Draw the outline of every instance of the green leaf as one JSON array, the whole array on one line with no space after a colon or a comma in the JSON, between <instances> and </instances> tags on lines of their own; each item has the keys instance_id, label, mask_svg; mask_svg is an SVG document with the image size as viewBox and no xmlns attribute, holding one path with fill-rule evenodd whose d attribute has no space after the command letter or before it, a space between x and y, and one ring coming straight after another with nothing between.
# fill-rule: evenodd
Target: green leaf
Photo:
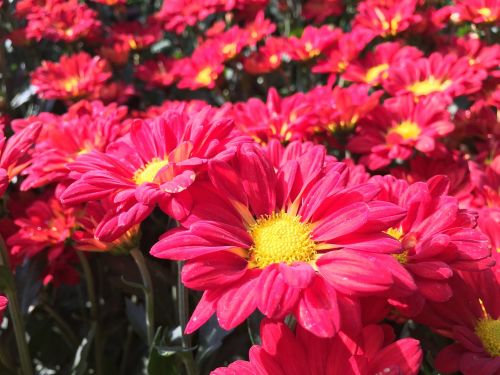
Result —
<instances>
[{"instance_id":1,"label":"green leaf","mask_svg":"<svg viewBox=\"0 0 500 375\"><path fill-rule=\"evenodd\" d=\"M162 327L159 327L156 333L148 360L147 367L147 375L171 375L179 373L177 366L177 362L175 354L178 354L174 351L164 350L165 346L164 337L164 331Z\"/></svg>"}]
</instances>

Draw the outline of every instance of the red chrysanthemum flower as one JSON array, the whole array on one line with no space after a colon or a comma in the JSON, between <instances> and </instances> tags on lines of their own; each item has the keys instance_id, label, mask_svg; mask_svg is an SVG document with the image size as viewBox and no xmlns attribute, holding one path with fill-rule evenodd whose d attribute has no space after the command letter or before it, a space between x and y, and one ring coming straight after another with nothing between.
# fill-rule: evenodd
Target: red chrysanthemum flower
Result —
<instances>
[{"instance_id":1,"label":"red chrysanthemum flower","mask_svg":"<svg viewBox=\"0 0 500 375\"><path fill-rule=\"evenodd\" d=\"M37 138L42 128L42 123L36 122L17 132L7 140L4 134L3 125L0 124L0 199L6 190L9 182L32 162L31 155L27 152L33 145Z\"/></svg>"},{"instance_id":2,"label":"red chrysanthemum flower","mask_svg":"<svg viewBox=\"0 0 500 375\"><path fill-rule=\"evenodd\" d=\"M261 345L255 345L250 348L248 361L239 360L231 364L226 368L219 368L213 371L210 375L287 375L294 374L339 375L353 374L360 375L414 375L418 374L423 355L418 340L407 338L394 341L394 334L389 326L370 325L365 327L359 337L355 340L342 333L333 338L319 338L298 326L294 334L285 323L263 320L261 324Z\"/></svg>"},{"instance_id":3,"label":"red chrysanthemum flower","mask_svg":"<svg viewBox=\"0 0 500 375\"><path fill-rule=\"evenodd\" d=\"M373 37L368 33L360 29L356 29L348 33L343 34L338 40L329 50L328 55L325 59L320 60L312 69L312 73L321 73L330 74L329 82L334 82L337 73L343 73L352 61L356 59L364 48L370 41Z\"/></svg>"},{"instance_id":4,"label":"red chrysanthemum flower","mask_svg":"<svg viewBox=\"0 0 500 375\"><path fill-rule=\"evenodd\" d=\"M77 156L87 153L93 150L105 151L106 147L125 133L128 128L121 123L127 111L127 107L119 107L115 104L105 106L100 102L96 101L92 102L81 101L69 108L68 112L56 122L48 125L44 130L43 138L39 140L35 146L33 154L33 164L22 173L27 176L21 186L21 190L26 190L43 186L47 184L67 180L69 172L65 165L75 160Z\"/></svg>"},{"instance_id":5,"label":"red chrysanthemum flower","mask_svg":"<svg viewBox=\"0 0 500 375\"><path fill-rule=\"evenodd\" d=\"M132 50L140 50L150 46L161 38L162 32L160 25L154 19L148 19L145 24L143 24L137 21L132 21L116 23L111 27L110 32L109 44L120 44L128 46Z\"/></svg>"},{"instance_id":6,"label":"red chrysanthemum flower","mask_svg":"<svg viewBox=\"0 0 500 375\"><path fill-rule=\"evenodd\" d=\"M31 82L39 96L44 99L53 99L74 100L90 96L97 90L99 90L112 74L106 61L97 56L92 56L84 52L69 56L64 54L58 62L43 61L41 66L31 73Z\"/></svg>"},{"instance_id":7,"label":"red chrysanthemum flower","mask_svg":"<svg viewBox=\"0 0 500 375\"><path fill-rule=\"evenodd\" d=\"M331 16L337 16L343 13L344 7L342 0L306 0L302 8L302 16L307 19L312 19L316 23L321 23L327 18Z\"/></svg>"},{"instance_id":8,"label":"red chrysanthemum flower","mask_svg":"<svg viewBox=\"0 0 500 375\"><path fill-rule=\"evenodd\" d=\"M214 51L223 56L224 60L230 60L237 56L242 50L245 47L249 44L249 35L247 31L236 26L234 26L229 29L208 39L198 46L198 49L205 49Z\"/></svg>"},{"instance_id":9,"label":"red chrysanthemum flower","mask_svg":"<svg viewBox=\"0 0 500 375\"><path fill-rule=\"evenodd\" d=\"M16 200L11 200L11 209L15 224L18 228L14 234L7 238L7 243L10 247L10 253L14 265L21 264L24 259L29 259L41 253L48 262L42 275L43 283L47 284L53 282L57 285L61 283L72 284L79 282L79 274L71 265L76 259L73 249L66 245L66 241L70 239L72 230L75 225L74 208L62 208L58 199L50 191L43 196L34 200L27 196L21 196Z\"/></svg>"},{"instance_id":10,"label":"red chrysanthemum flower","mask_svg":"<svg viewBox=\"0 0 500 375\"><path fill-rule=\"evenodd\" d=\"M375 185L367 184L348 186L348 169L344 163L325 162L325 147L312 148L296 160L291 160L276 170L256 144L243 144L231 162L216 160L209 161L208 174L214 189L203 187L194 196L192 215L182 224L187 227L167 232L151 250L152 255L164 259L187 260L182 272L183 283L189 288L205 291L186 328L191 333L203 324L216 312L220 326L228 330L241 323L257 308L267 317L279 319L293 313L301 326L319 336L331 337L341 328L355 330L361 324L356 296L386 293L394 286L394 276L402 267L391 254L400 252L400 243L382 231L405 216L404 210L392 204L371 200L378 190ZM401 292L411 293L415 285L397 277Z\"/></svg>"},{"instance_id":11,"label":"red chrysanthemum flower","mask_svg":"<svg viewBox=\"0 0 500 375\"><path fill-rule=\"evenodd\" d=\"M405 46L397 42L386 42L376 46L373 52L368 52L362 59L353 61L349 65L342 77L347 80L354 82L365 83L375 86L380 85L388 76L389 68L400 64L406 61L414 61L423 56L423 53L415 47Z\"/></svg>"},{"instance_id":12,"label":"red chrysanthemum flower","mask_svg":"<svg viewBox=\"0 0 500 375\"><path fill-rule=\"evenodd\" d=\"M232 117L234 118L236 127L259 142L266 143L271 139L277 139L283 142L300 139L305 139L307 134L312 132L311 124L309 120L309 116L312 112L312 107L305 98L305 94L298 93L288 97L281 98L273 86L268 93L266 103L257 98L252 98L247 101L230 105Z\"/></svg>"},{"instance_id":13,"label":"red chrysanthemum flower","mask_svg":"<svg viewBox=\"0 0 500 375\"><path fill-rule=\"evenodd\" d=\"M223 63L225 59L224 55L220 51L214 50L211 48L197 48L191 57L176 60L174 68L179 77L178 87L181 88L194 90L200 88L214 88L219 75L223 72L224 67Z\"/></svg>"},{"instance_id":14,"label":"red chrysanthemum flower","mask_svg":"<svg viewBox=\"0 0 500 375\"><path fill-rule=\"evenodd\" d=\"M311 26L306 26L300 38L295 37L293 36L288 39L288 50L287 52L292 60L296 60L300 61L312 59L317 57L331 46L343 33L338 29L333 29L331 26L325 25L319 28Z\"/></svg>"},{"instance_id":15,"label":"red chrysanthemum flower","mask_svg":"<svg viewBox=\"0 0 500 375\"><path fill-rule=\"evenodd\" d=\"M435 360L435 365L438 371L449 373L460 372L466 375L497 375L500 371L500 273L489 271L480 272L460 273L461 277L455 276L453 282L454 297L446 303L433 303L428 305L423 314L416 318L418 322L428 325L436 332L453 339L455 342L439 352Z\"/></svg>"},{"instance_id":16,"label":"red chrysanthemum flower","mask_svg":"<svg viewBox=\"0 0 500 375\"><path fill-rule=\"evenodd\" d=\"M190 209L191 197L188 190L209 159L220 156L243 139L231 133L233 126L231 121L212 108L205 108L197 114L189 115L181 107L176 111L172 111L152 120L134 120L131 126L130 134L111 144L104 153L95 150L80 156L67 166L72 172L70 176L77 180L65 190L61 197L62 202L72 205L93 200L112 199L113 206L101 221L96 230L96 237L101 240L108 241L114 240L142 221L150 214L157 204L166 212L177 219L182 219Z\"/></svg>"},{"instance_id":17,"label":"red chrysanthemum flower","mask_svg":"<svg viewBox=\"0 0 500 375\"><path fill-rule=\"evenodd\" d=\"M458 38L454 39L452 44L448 44L445 48L449 53L455 53L460 57L464 56L468 58L469 65L474 69L479 70L484 70L492 74L497 69L500 64L500 45L487 45L478 38L473 38L469 37L467 38Z\"/></svg>"},{"instance_id":18,"label":"red chrysanthemum flower","mask_svg":"<svg viewBox=\"0 0 500 375\"><path fill-rule=\"evenodd\" d=\"M165 22L164 26L165 30L173 31L177 33L182 33L187 26L192 26L201 21L210 15L224 9L225 1L221 0L210 0L206 1L196 0L170 0L165 2L164 1L160 10L156 15L158 20Z\"/></svg>"},{"instance_id":19,"label":"red chrysanthemum flower","mask_svg":"<svg viewBox=\"0 0 500 375\"><path fill-rule=\"evenodd\" d=\"M356 16L353 21L353 28L363 30L371 33L373 37L380 36L385 37L394 36L405 30L411 25L420 21L420 17L415 11L417 0L398 1L394 0L365 0L358 4Z\"/></svg>"},{"instance_id":20,"label":"red chrysanthemum flower","mask_svg":"<svg viewBox=\"0 0 500 375\"><path fill-rule=\"evenodd\" d=\"M268 73L276 69L281 65L283 56L287 48L287 39L282 37L270 37L265 40L265 44L255 52L251 54L243 60L244 70L251 74L263 74Z\"/></svg>"},{"instance_id":21,"label":"red chrysanthemum flower","mask_svg":"<svg viewBox=\"0 0 500 375\"><path fill-rule=\"evenodd\" d=\"M33 38L37 40L46 39L56 41L72 42L96 33L102 25L97 18L97 13L85 4L74 0L65 1L61 0L49 0L43 6L32 9L27 13L27 21L26 34L28 38Z\"/></svg>"},{"instance_id":22,"label":"red chrysanthemum flower","mask_svg":"<svg viewBox=\"0 0 500 375\"><path fill-rule=\"evenodd\" d=\"M248 34L248 44L251 46L255 46L257 42L270 35L276 30L276 25L271 21L265 18L264 11L259 11L253 21L245 25L245 29Z\"/></svg>"},{"instance_id":23,"label":"red chrysanthemum flower","mask_svg":"<svg viewBox=\"0 0 500 375\"><path fill-rule=\"evenodd\" d=\"M408 61L396 67L390 69L388 79L384 81L383 86L391 95L396 95L409 94L417 98L433 95L439 95L444 98L448 99L475 92L481 89L482 80L486 77L483 71L476 71L470 67L468 58L464 57L460 58L453 54L444 55L436 51L427 58L422 58L416 61Z\"/></svg>"},{"instance_id":24,"label":"red chrysanthemum flower","mask_svg":"<svg viewBox=\"0 0 500 375\"><path fill-rule=\"evenodd\" d=\"M426 183L418 182L412 185L388 175L383 177L377 176L370 181L378 182L382 189L377 198L398 204L407 211L407 216L386 232L402 243L404 251L395 257L412 276L418 288L413 296L393 299L391 303L403 309L406 314L412 316L420 312L426 300L444 302L452 296L452 289L448 282L456 270L478 271L486 269L493 264L487 238L480 231L473 229L476 225L476 215L469 211L459 209L457 199L448 195L448 180L443 176L435 176Z\"/></svg>"},{"instance_id":25,"label":"red chrysanthemum flower","mask_svg":"<svg viewBox=\"0 0 500 375\"><path fill-rule=\"evenodd\" d=\"M458 13L458 17L460 20L469 21L476 23L493 23L500 19L500 2L497 0L457 0L456 2L455 9Z\"/></svg>"},{"instance_id":26,"label":"red chrysanthemum flower","mask_svg":"<svg viewBox=\"0 0 500 375\"><path fill-rule=\"evenodd\" d=\"M135 76L149 85L155 87L164 87L173 84L177 78L177 72L174 68L176 64L176 60L162 55L158 55L153 59L145 61L144 63L136 67Z\"/></svg>"},{"instance_id":27,"label":"red chrysanthemum flower","mask_svg":"<svg viewBox=\"0 0 500 375\"><path fill-rule=\"evenodd\" d=\"M357 134L349 141L348 148L351 152L362 154L361 162L373 170L382 168L388 165L394 160L407 160L412 154L414 149L424 153L431 153L436 147L437 140L454 131L454 126L450 119L449 113L438 98L429 98L416 103L412 97L408 95L387 99L384 104L373 111L363 120L359 124L357 128Z\"/></svg>"}]
</instances>

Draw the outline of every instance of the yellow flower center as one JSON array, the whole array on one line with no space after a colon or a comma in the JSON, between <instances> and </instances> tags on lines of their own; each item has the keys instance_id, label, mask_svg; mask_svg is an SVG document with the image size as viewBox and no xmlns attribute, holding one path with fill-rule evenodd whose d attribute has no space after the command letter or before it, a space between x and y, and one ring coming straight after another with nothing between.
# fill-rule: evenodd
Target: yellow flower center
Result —
<instances>
[{"instance_id":1,"label":"yellow flower center","mask_svg":"<svg viewBox=\"0 0 500 375\"><path fill-rule=\"evenodd\" d=\"M365 77L365 82L370 83L377 79L380 75L388 70L389 66L389 65L385 63L377 65L367 70Z\"/></svg>"},{"instance_id":2,"label":"yellow flower center","mask_svg":"<svg viewBox=\"0 0 500 375\"><path fill-rule=\"evenodd\" d=\"M272 65L276 65L278 63L279 59L277 55L273 55L269 57L269 61Z\"/></svg>"},{"instance_id":3,"label":"yellow flower center","mask_svg":"<svg viewBox=\"0 0 500 375\"><path fill-rule=\"evenodd\" d=\"M452 84L451 80L447 79L443 81L442 79L437 79L431 75L429 78L423 81L416 82L406 88L410 91L416 96L424 96L436 92L440 91L444 91Z\"/></svg>"},{"instance_id":4,"label":"yellow flower center","mask_svg":"<svg viewBox=\"0 0 500 375\"><path fill-rule=\"evenodd\" d=\"M64 81L63 86L65 91L74 95L78 92L78 87L79 81L78 77L72 77Z\"/></svg>"},{"instance_id":5,"label":"yellow flower center","mask_svg":"<svg viewBox=\"0 0 500 375\"><path fill-rule=\"evenodd\" d=\"M231 58L235 56L237 52L237 45L234 43L229 43L231 44L227 44L222 48L222 52L227 58Z\"/></svg>"},{"instance_id":6,"label":"yellow flower center","mask_svg":"<svg viewBox=\"0 0 500 375\"><path fill-rule=\"evenodd\" d=\"M321 52L319 49L315 48L314 47L311 42L306 42L304 46L305 51L308 53L309 58L312 58L318 56Z\"/></svg>"},{"instance_id":7,"label":"yellow flower center","mask_svg":"<svg viewBox=\"0 0 500 375\"><path fill-rule=\"evenodd\" d=\"M421 131L420 127L415 122L409 121L403 121L403 122L394 127L390 130L390 133L395 133L399 135L405 140L415 139L420 135Z\"/></svg>"},{"instance_id":8,"label":"yellow flower center","mask_svg":"<svg viewBox=\"0 0 500 375\"><path fill-rule=\"evenodd\" d=\"M485 7L478 9L477 13L478 12L481 16L483 16L486 22L491 22L495 20L495 17L492 17L492 12L490 8Z\"/></svg>"},{"instance_id":9,"label":"yellow flower center","mask_svg":"<svg viewBox=\"0 0 500 375\"><path fill-rule=\"evenodd\" d=\"M475 329L475 333L480 339L482 343L484 348L488 354L493 357L500 357L500 320L496 319L496 320L489 317L478 320Z\"/></svg>"},{"instance_id":10,"label":"yellow flower center","mask_svg":"<svg viewBox=\"0 0 500 375\"><path fill-rule=\"evenodd\" d=\"M213 72L212 68L208 67L206 67L200 71L197 75L195 79L196 82L202 85L207 86L213 81Z\"/></svg>"},{"instance_id":11,"label":"yellow flower center","mask_svg":"<svg viewBox=\"0 0 500 375\"><path fill-rule=\"evenodd\" d=\"M131 38L130 40L129 38L129 47L133 50L134 50L138 48L138 44L137 43L135 40L136 39Z\"/></svg>"},{"instance_id":12,"label":"yellow flower center","mask_svg":"<svg viewBox=\"0 0 500 375\"><path fill-rule=\"evenodd\" d=\"M138 186L144 183L150 183L154 182L156 176L161 169L168 164L168 159L154 158L149 162L141 168L134 173L133 180Z\"/></svg>"},{"instance_id":13,"label":"yellow flower center","mask_svg":"<svg viewBox=\"0 0 500 375\"><path fill-rule=\"evenodd\" d=\"M269 265L276 263L285 263L290 264L297 261L308 262L315 258L317 246L311 237L311 229L310 224L301 222L299 216L291 215L284 212L280 212L260 217L248 230L253 240L253 245L250 250L250 263L259 268L264 268Z\"/></svg>"},{"instance_id":14,"label":"yellow flower center","mask_svg":"<svg viewBox=\"0 0 500 375\"><path fill-rule=\"evenodd\" d=\"M404 234L401 228L390 227L386 232L389 235L399 241Z\"/></svg>"}]
</instances>

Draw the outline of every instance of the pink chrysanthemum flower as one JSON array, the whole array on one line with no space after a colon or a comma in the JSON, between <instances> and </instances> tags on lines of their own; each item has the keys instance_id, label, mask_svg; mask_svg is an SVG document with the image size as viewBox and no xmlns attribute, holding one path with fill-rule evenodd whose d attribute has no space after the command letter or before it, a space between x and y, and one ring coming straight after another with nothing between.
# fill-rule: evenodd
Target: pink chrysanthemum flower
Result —
<instances>
[{"instance_id":1,"label":"pink chrysanthemum flower","mask_svg":"<svg viewBox=\"0 0 500 375\"><path fill-rule=\"evenodd\" d=\"M85 38L97 32L100 28L101 24L97 17L97 12L90 8L84 3L79 2L76 0L65 1L61 0L50 0L40 7L35 7L27 13L27 18L26 37L38 40L45 39L53 41L73 42L79 39Z\"/></svg>"},{"instance_id":2,"label":"pink chrysanthemum flower","mask_svg":"<svg viewBox=\"0 0 500 375\"><path fill-rule=\"evenodd\" d=\"M446 373L452 373L459 372L465 375L497 375L500 371L500 343L499 339L500 331L500 273L488 270L483 272L463 272L453 278L453 285L454 297L445 303L430 303L421 315L416 318L417 321L427 325L436 332L456 341L439 352L435 360L435 365L438 371Z\"/></svg>"},{"instance_id":3,"label":"pink chrysanthemum flower","mask_svg":"<svg viewBox=\"0 0 500 375\"><path fill-rule=\"evenodd\" d=\"M242 144L230 163L212 159L207 170L214 189L206 188L197 191L191 217L182 224L187 227L169 231L152 249L150 254L163 259L187 260L182 273L182 280L187 287L205 292L185 330L192 332L202 325L216 312L219 323L224 329L230 329L241 323L257 308L268 317L280 319L293 313L301 326L319 336L332 337L342 324L343 328L359 326L360 318L356 296L389 292L401 267L391 254L400 252L400 243L382 231L405 216L404 210L392 204L371 200L378 190L375 185L367 184L348 186L348 171L345 163L325 163L325 147L313 147L296 160L291 160L276 170L256 144ZM410 294L414 286L397 276L399 285Z\"/></svg>"},{"instance_id":4,"label":"pink chrysanthemum flower","mask_svg":"<svg viewBox=\"0 0 500 375\"><path fill-rule=\"evenodd\" d=\"M21 186L22 191L43 186L47 184L62 181L68 178L69 170L65 165L75 160L78 156L94 150L104 151L108 145L124 134L129 129L121 123L127 111L126 107L119 107L114 104L107 106L98 101L89 102L82 100L68 109L67 113L51 124L46 124L43 136L35 146L33 154L33 164L22 173L27 176Z\"/></svg>"},{"instance_id":5,"label":"pink chrysanthemum flower","mask_svg":"<svg viewBox=\"0 0 500 375\"><path fill-rule=\"evenodd\" d=\"M362 59L353 61L349 65L343 75L344 79L354 82L365 83L375 86L379 85L389 76L389 70L391 66L396 66L406 61L414 61L423 56L423 53L415 47L405 46L397 42L386 42L376 46L373 52L368 52Z\"/></svg>"},{"instance_id":6,"label":"pink chrysanthemum flower","mask_svg":"<svg viewBox=\"0 0 500 375\"><path fill-rule=\"evenodd\" d=\"M42 126L42 122L34 122L16 133L8 139L4 136L4 132L3 125L0 125L0 197L4 194L10 181L16 176L32 162L31 155L27 152L33 145L41 131Z\"/></svg>"},{"instance_id":7,"label":"pink chrysanthemum flower","mask_svg":"<svg viewBox=\"0 0 500 375\"><path fill-rule=\"evenodd\" d=\"M74 100L90 96L100 89L103 85L112 75L109 67L106 61L97 56L92 56L84 52L69 56L64 54L58 62L43 61L41 66L31 73L31 82L39 96L44 99L51 99Z\"/></svg>"},{"instance_id":8,"label":"pink chrysanthemum flower","mask_svg":"<svg viewBox=\"0 0 500 375\"><path fill-rule=\"evenodd\" d=\"M355 374L360 375L417 375L423 356L418 340L407 338L394 341L394 335L390 327L384 326L371 325L364 327L361 334L354 340L343 333L333 338L319 338L298 326L294 334L285 323L263 320L261 324L261 336L262 344L251 346L249 353L249 361L238 360L227 367L214 370L210 375L288 375L292 374L337 375Z\"/></svg>"},{"instance_id":9,"label":"pink chrysanthemum flower","mask_svg":"<svg viewBox=\"0 0 500 375\"><path fill-rule=\"evenodd\" d=\"M492 23L497 22L500 18L500 2L497 0L457 0L454 9L457 11L459 20L469 21L476 23Z\"/></svg>"},{"instance_id":10,"label":"pink chrysanthemum flower","mask_svg":"<svg viewBox=\"0 0 500 375\"><path fill-rule=\"evenodd\" d=\"M448 282L456 270L481 271L486 269L494 263L488 245L488 239L476 229L476 215L467 210L459 209L457 199L448 195L449 181L443 176L435 176L426 183L420 182L410 185L389 175L384 177L376 176L370 181L378 182L382 189L377 198L399 204L403 208L407 210L407 216L386 232L400 241L404 249L403 253L396 255L397 259L412 276L418 288L414 295L392 300L391 303L403 309L406 314L413 316L421 311L425 301L444 302L452 296L452 289Z\"/></svg>"},{"instance_id":11,"label":"pink chrysanthemum flower","mask_svg":"<svg viewBox=\"0 0 500 375\"><path fill-rule=\"evenodd\" d=\"M419 98L431 95L439 95L446 99L451 99L455 97L476 92L481 89L482 80L486 78L485 72L473 70L469 63L469 59L465 57L460 58L453 54L444 55L436 51L427 58L422 58L416 61L409 61L391 69L388 78L383 84L385 90L392 95L398 95L409 94L418 99Z\"/></svg>"},{"instance_id":12,"label":"pink chrysanthemum flower","mask_svg":"<svg viewBox=\"0 0 500 375\"><path fill-rule=\"evenodd\" d=\"M219 75L223 72L224 67L223 63L225 59L224 55L220 51L209 48L197 48L192 56L177 60L173 68L179 77L178 88L194 90L201 88L214 88Z\"/></svg>"},{"instance_id":13,"label":"pink chrysanthemum flower","mask_svg":"<svg viewBox=\"0 0 500 375\"><path fill-rule=\"evenodd\" d=\"M302 8L302 16L307 19L312 19L316 23L321 23L327 18L331 16L337 16L341 14L344 10L344 6L343 1L339 0L307 0Z\"/></svg>"},{"instance_id":14,"label":"pink chrysanthemum flower","mask_svg":"<svg viewBox=\"0 0 500 375\"><path fill-rule=\"evenodd\" d=\"M293 36L288 39L288 50L287 52L292 60L309 60L317 57L331 46L343 33L338 29L333 29L331 26L325 25L319 28L311 26L306 26L300 38L294 37Z\"/></svg>"},{"instance_id":15,"label":"pink chrysanthemum flower","mask_svg":"<svg viewBox=\"0 0 500 375\"><path fill-rule=\"evenodd\" d=\"M62 195L61 200L66 204L75 204L93 200L100 200L111 197L113 208L109 210L96 229L96 237L105 241L111 241L119 237L148 216L157 204L166 212L177 219L182 219L190 208L191 198L188 190L209 159L220 156L243 139L231 133L233 127L232 122L214 109L207 107L197 114L187 115L181 106L177 111L172 111L151 120L134 120L131 126L130 134L111 144L104 153L96 150L80 155L75 162L69 164L70 176L76 180Z\"/></svg>"},{"instance_id":16,"label":"pink chrysanthemum flower","mask_svg":"<svg viewBox=\"0 0 500 375\"><path fill-rule=\"evenodd\" d=\"M161 55L146 61L144 63L136 67L135 76L139 79L145 82L150 86L157 87L164 87L173 84L178 77L178 74L174 68L177 60Z\"/></svg>"},{"instance_id":17,"label":"pink chrysanthemum flower","mask_svg":"<svg viewBox=\"0 0 500 375\"><path fill-rule=\"evenodd\" d=\"M347 148L351 151L363 155L361 162L373 170L387 166L394 160L407 160L412 154L414 149L424 153L429 153L435 150L438 139L454 131L454 126L450 119L449 113L438 98L429 98L416 103L410 95L388 99L379 107L370 113L367 118L361 121L358 126L356 135L350 141Z\"/></svg>"},{"instance_id":18,"label":"pink chrysanthemum flower","mask_svg":"<svg viewBox=\"0 0 500 375\"><path fill-rule=\"evenodd\" d=\"M388 37L389 36L394 36L405 30L411 25L420 21L420 16L415 13L417 0L402 1L390 0L391 1L383 0L366 0L359 3L357 8L358 12L353 21L353 28L357 28L365 30L376 36Z\"/></svg>"}]
</instances>

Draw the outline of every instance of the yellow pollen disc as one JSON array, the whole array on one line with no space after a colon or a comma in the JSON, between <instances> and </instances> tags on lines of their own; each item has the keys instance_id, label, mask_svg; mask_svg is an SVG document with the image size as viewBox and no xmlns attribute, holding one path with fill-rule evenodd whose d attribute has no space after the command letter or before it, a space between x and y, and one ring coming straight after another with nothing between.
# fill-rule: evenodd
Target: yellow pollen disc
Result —
<instances>
[{"instance_id":1,"label":"yellow pollen disc","mask_svg":"<svg viewBox=\"0 0 500 375\"><path fill-rule=\"evenodd\" d=\"M319 49L315 48L314 47L311 42L306 42L304 46L305 51L308 53L309 58L312 58L318 56L321 52Z\"/></svg>"},{"instance_id":2,"label":"yellow pollen disc","mask_svg":"<svg viewBox=\"0 0 500 375\"><path fill-rule=\"evenodd\" d=\"M138 45L136 41L133 38L129 40L129 44L130 48L134 50L138 48Z\"/></svg>"},{"instance_id":3,"label":"yellow pollen disc","mask_svg":"<svg viewBox=\"0 0 500 375\"><path fill-rule=\"evenodd\" d=\"M225 56L230 58L235 56L237 52L237 47L235 43L229 43L231 44L227 44L222 48L222 52Z\"/></svg>"},{"instance_id":4,"label":"yellow pollen disc","mask_svg":"<svg viewBox=\"0 0 500 375\"><path fill-rule=\"evenodd\" d=\"M484 17L485 21L490 22L494 21L494 19L496 18L492 17L492 12L490 8L485 7L478 9L478 11L477 12Z\"/></svg>"},{"instance_id":5,"label":"yellow pollen disc","mask_svg":"<svg viewBox=\"0 0 500 375\"><path fill-rule=\"evenodd\" d=\"M160 170L161 169L168 164L168 159L164 159L154 158L144 166L136 171L133 177L134 182L138 185L140 185L147 182L152 183Z\"/></svg>"},{"instance_id":6,"label":"yellow pollen disc","mask_svg":"<svg viewBox=\"0 0 500 375\"><path fill-rule=\"evenodd\" d=\"M448 79L445 80L437 79L431 75L429 78L423 81L416 82L406 88L410 91L416 96L424 96L435 92L439 92L444 91L451 85L452 81Z\"/></svg>"},{"instance_id":7,"label":"yellow pollen disc","mask_svg":"<svg viewBox=\"0 0 500 375\"><path fill-rule=\"evenodd\" d=\"M492 357L500 357L500 320L487 317L479 320L476 325L475 330L476 335L480 338L484 348L488 354Z\"/></svg>"},{"instance_id":8,"label":"yellow pollen disc","mask_svg":"<svg viewBox=\"0 0 500 375\"><path fill-rule=\"evenodd\" d=\"M401 228L390 227L386 232L389 235L399 241L404 234Z\"/></svg>"},{"instance_id":9,"label":"yellow pollen disc","mask_svg":"<svg viewBox=\"0 0 500 375\"><path fill-rule=\"evenodd\" d=\"M397 254L392 254L392 255L400 264L404 265L408 263L408 252L409 251L405 250L401 253Z\"/></svg>"},{"instance_id":10,"label":"yellow pollen disc","mask_svg":"<svg viewBox=\"0 0 500 375\"><path fill-rule=\"evenodd\" d=\"M389 67L389 65L385 63L384 63L372 67L367 70L365 77L365 82L370 83L374 81L376 79L383 73L387 71Z\"/></svg>"},{"instance_id":11,"label":"yellow pollen disc","mask_svg":"<svg viewBox=\"0 0 500 375\"><path fill-rule=\"evenodd\" d=\"M339 72L342 72L347 68L348 64L348 63L344 61L340 61L337 66L339 70Z\"/></svg>"},{"instance_id":12,"label":"yellow pollen disc","mask_svg":"<svg viewBox=\"0 0 500 375\"><path fill-rule=\"evenodd\" d=\"M213 72L212 68L208 67L206 67L200 71L197 75L195 79L196 82L205 86L208 86L213 80Z\"/></svg>"},{"instance_id":13,"label":"yellow pollen disc","mask_svg":"<svg viewBox=\"0 0 500 375\"><path fill-rule=\"evenodd\" d=\"M403 121L403 122L394 127L390 130L390 133L395 133L399 135L405 140L415 139L420 135L421 131L420 127L414 122L410 121Z\"/></svg>"},{"instance_id":14,"label":"yellow pollen disc","mask_svg":"<svg viewBox=\"0 0 500 375\"><path fill-rule=\"evenodd\" d=\"M72 77L64 81L63 85L64 89L66 92L74 94L74 93L78 92L78 88L79 80L77 77Z\"/></svg>"},{"instance_id":15,"label":"yellow pollen disc","mask_svg":"<svg viewBox=\"0 0 500 375\"><path fill-rule=\"evenodd\" d=\"M277 64L279 60L279 59L277 55L273 55L269 57L269 62L273 65Z\"/></svg>"},{"instance_id":16,"label":"yellow pollen disc","mask_svg":"<svg viewBox=\"0 0 500 375\"><path fill-rule=\"evenodd\" d=\"M285 263L290 264L297 261L306 262L313 260L316 254L317 244L311 239L311 231L310 224L302 223L299 216L290 215L284 212L280 212L260 217L248 230L253 240L253 245L250 250L250 263L259 268L264 268L269 265L276 263Z\"/></svg>"}]
</instances>

